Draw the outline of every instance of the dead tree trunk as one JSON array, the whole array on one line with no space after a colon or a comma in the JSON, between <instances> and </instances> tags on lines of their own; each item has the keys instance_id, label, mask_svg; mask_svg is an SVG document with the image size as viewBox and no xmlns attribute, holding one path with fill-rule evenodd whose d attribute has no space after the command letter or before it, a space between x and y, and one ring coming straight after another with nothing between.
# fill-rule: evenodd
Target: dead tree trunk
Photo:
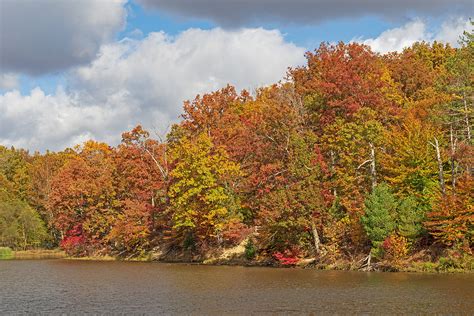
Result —
<instances>
[{"instance_id":1,"label":"dead tree trunk","mask_svg":"<svg viewBox=\"0 0 474 316\"><path fill-rule=\"evenodd\" d=\"M155 198L152 194L151 201L152 208L151 213L151 228L152 234L154 234L156 229L155 228ZM154 194L154 192L151 193Z\"/></svg>"},{"instance_id":2,"label":"dead tree trunk","mask_svg":"<svg viewBox=\"0 0 474 316\"><path fill-rule=\"evenodd\" d=\"M330 154L330 165L331 179L334 176L335 162L334 152L331 149ZM333 187L333 195L336 200L337 198L337 191L336 187Z\"/></svg>"},{"instance_id":3,"label":"dead tree trunk","mask_svg":"<svg viewBox=\"0 0 474 316\"><path fill-rule=\"evenodd\" d=\"M320 240L316 225L314 221L314 219L311 220L312 230L314 240L315 254L316 256L320 254Z\"/></svg>"},{"instance_id":4,"label":"dead tree trunk","mask_svg":"<svg viewBox=\"0 0 474 316\"><path fill-rule=\"evenodd\" d=\"M434 143L429 143L435 148L436 152L436 157L438 165L438 169L440 186L443 195L446 193L445 188L444 176L442 163L440 151L439 147L439 143L436 137L434 139Z\"/></svg>"},{"instance_id":5,"label":"dead tree trunk","mask_svg":"<svg viewBox=\"0 0 474 316\"><path fill-rule=\"evenodd\" d=\"M451 122L450 129L450 136L451 154L451 158L450 156L451 164L451 176L452 188L455 189L456 185L456 179L457 169L456 160L455 158L457 141L454 137L453 128L453 126Z\"/></svg>"},{"instance_id":6,"label":"dead tree trunk","mask_svg":"<svg viewBox=\"0 0 474 316\"><path fill-rule=\"evenodd\" d=\"M375 156L375 149L372 143L369 143L370 149L370 156L371 160L370 167L372 183L372 189L374 189L377 185L376 163Z\"/></svg>"},{"instance_id":7,"label":"dead tree trunk","mask_svg":"<svg viewBox=\"0 0 474 316\"><path fill-rule=\"evenodd\" d=\"M468 103L467 105L466 95L464 91L463 95L464 111L464 117L466 125L467 138L470 144L471 138L471 132L469 118Z\"/></svg>"},{"instance_id":8,"label":"dead tree trunk","mask_svg":"<svg viewBox=\"0 0 474 316\"><path fill-rule=\"evenodd\" d=\"M358 267L359 270L366 271L370 271L372 270L371 259L371 251L370 251L368 256L360 260L357 264L361 262L363 263Z\"/></svg>"},{"instance_id":9,"label":"dead tree trunk","mask_svg":"<svg viewBox=\"0 0 474 316\"><path fill-rule=\"evenodd\" d=\"M359 165L356 169L357 170L361 169L364 166L369 163L370 163L370 172L372 191L377 185L377 181L376 166L375 153L375 149L372 143L371 142L369 143L370 149L370 159L368 159Z\"/></svg>"}]
</instances>

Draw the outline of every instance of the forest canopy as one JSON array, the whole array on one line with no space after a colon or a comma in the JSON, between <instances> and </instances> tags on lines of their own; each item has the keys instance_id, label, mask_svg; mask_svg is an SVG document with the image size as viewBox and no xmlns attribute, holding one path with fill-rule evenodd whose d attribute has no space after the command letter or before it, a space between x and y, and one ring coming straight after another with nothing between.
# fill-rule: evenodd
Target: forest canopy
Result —
<instances>
[{"instance_id":1,"label":"forest canopy","mask_svg":"<svg viewBox=\"0 0 474 316\"><path fill-rule=\"evenodd\" d=\"M252 94L229 86L184 102L182 119L162 138L154 137L140 126L122 134L122 143L114 146L92 140L60 152L30 153L23 149L0 147L0 245L18 249L33 247L60 247L75 256L106 254L121 257L143 256L154 251L187 253L203 259L210 251L234 246L245 241L249 259L258 256L291 264L295 258L314 257L329 263L371 253L376 260L395 262L422 251L432 257L447 250L471 255L474 247L474 146L472 132L474 117L473 103L474 57L473 33L465 32L458 49L441 43L416 43L401 52L382 55L372 52L369 47L356 43L322 44L316 51L306 53L307 65L288 70L288 80L261 88Z\"/></svg>"}]
</instances>

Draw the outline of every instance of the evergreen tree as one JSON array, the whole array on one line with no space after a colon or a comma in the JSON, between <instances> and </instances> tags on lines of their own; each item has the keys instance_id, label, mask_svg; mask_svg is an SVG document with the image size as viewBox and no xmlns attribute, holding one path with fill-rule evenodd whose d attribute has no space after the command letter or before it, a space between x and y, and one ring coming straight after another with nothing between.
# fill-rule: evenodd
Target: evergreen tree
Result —
<instances>
[{"instance_id":1,"label":"evergreen tree","mask_svg":"<svg viewBox=\"0 0 474 316\"><path fill-rule=\"evenodd\" d=\"M418 203L414 197L410 196L401 201L398 207L397 212L397 226L398 234L406 238L413 240L420 236L423 231L422 221L424 217L423 210Z\"/></svg>"},{"instance_id":2,"label":"evergreen tree","mask_svg":"<svg viewBox=\"0 0 474 316\"><path fill-rule=\"evenodd\" d=\"M382 241L394 231L396 227L394 216L396 212L397 202L388 185L383 183L375 187L372 193L365 199L365 214L362 216L361 221L369 239L374 247L378 247Z\"/></svg>"}]
</instances>

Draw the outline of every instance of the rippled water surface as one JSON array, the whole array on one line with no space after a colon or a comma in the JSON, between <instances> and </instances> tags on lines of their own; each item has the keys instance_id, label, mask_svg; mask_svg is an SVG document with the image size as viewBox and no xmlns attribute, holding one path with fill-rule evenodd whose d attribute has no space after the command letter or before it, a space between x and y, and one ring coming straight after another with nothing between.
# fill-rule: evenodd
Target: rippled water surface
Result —
<instances>
[{"instance_id":1,"label":"rippled water surface","mask_svg":"<svg viewBox=\"0 0 474 316\"><path fill-rule=\"evenodd\" d=\"M229 314L352 314L357 313L368 314L474 314L474 274L454 274L448 275L393 273L369 273L238 267L126 262L98 262L59 260L32 260L14 261L0 261L0 314L32 313L57 314L109 313L132 314L212 314L216 315Z\"/></svg>"}]
</instances>

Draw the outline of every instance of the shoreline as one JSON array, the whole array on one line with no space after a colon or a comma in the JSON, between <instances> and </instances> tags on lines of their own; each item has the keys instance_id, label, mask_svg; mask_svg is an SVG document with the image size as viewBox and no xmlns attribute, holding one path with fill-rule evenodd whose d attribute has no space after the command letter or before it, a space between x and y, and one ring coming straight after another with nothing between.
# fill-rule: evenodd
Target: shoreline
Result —
<instances>
[{"instance_id":1,"label":"shoreline","mask_svg":"<svg viewBox=\"0 0 474 316\"><path fill-rule=\"evenodd\" d=\"M274 262L268 258L263 258L256 260L248 260L244 258L209 258L205 260L191 260L183 258L154 258L152 252L146 257L124 258L106 255L104 256L92 256L76 257L68 256L64 251L57 249L50 250L46 249L12 251L12 255L8 257L0 258L0 260L45 260L56 259L76 261L96 261L109 262L113 261L132 262L153 262L173 264L186 264L216 266L266 267L271 268L300 269L306 269L326 271L342 271L365 272L388 272L395 273L399 272L412 273L430 273L434 274L457 273L474 273L473 267L463 268L453 266L451 262L447 264L441 259L435 262L427 261L419 261L406 264L402 266L390 265L380 262L376 263L368 270L355 267L355 262L346 261L342 260L329 264L318 263L314 258L303 258L297 263L293 265L284 265Z\"/></svg>"}]
</instances>

